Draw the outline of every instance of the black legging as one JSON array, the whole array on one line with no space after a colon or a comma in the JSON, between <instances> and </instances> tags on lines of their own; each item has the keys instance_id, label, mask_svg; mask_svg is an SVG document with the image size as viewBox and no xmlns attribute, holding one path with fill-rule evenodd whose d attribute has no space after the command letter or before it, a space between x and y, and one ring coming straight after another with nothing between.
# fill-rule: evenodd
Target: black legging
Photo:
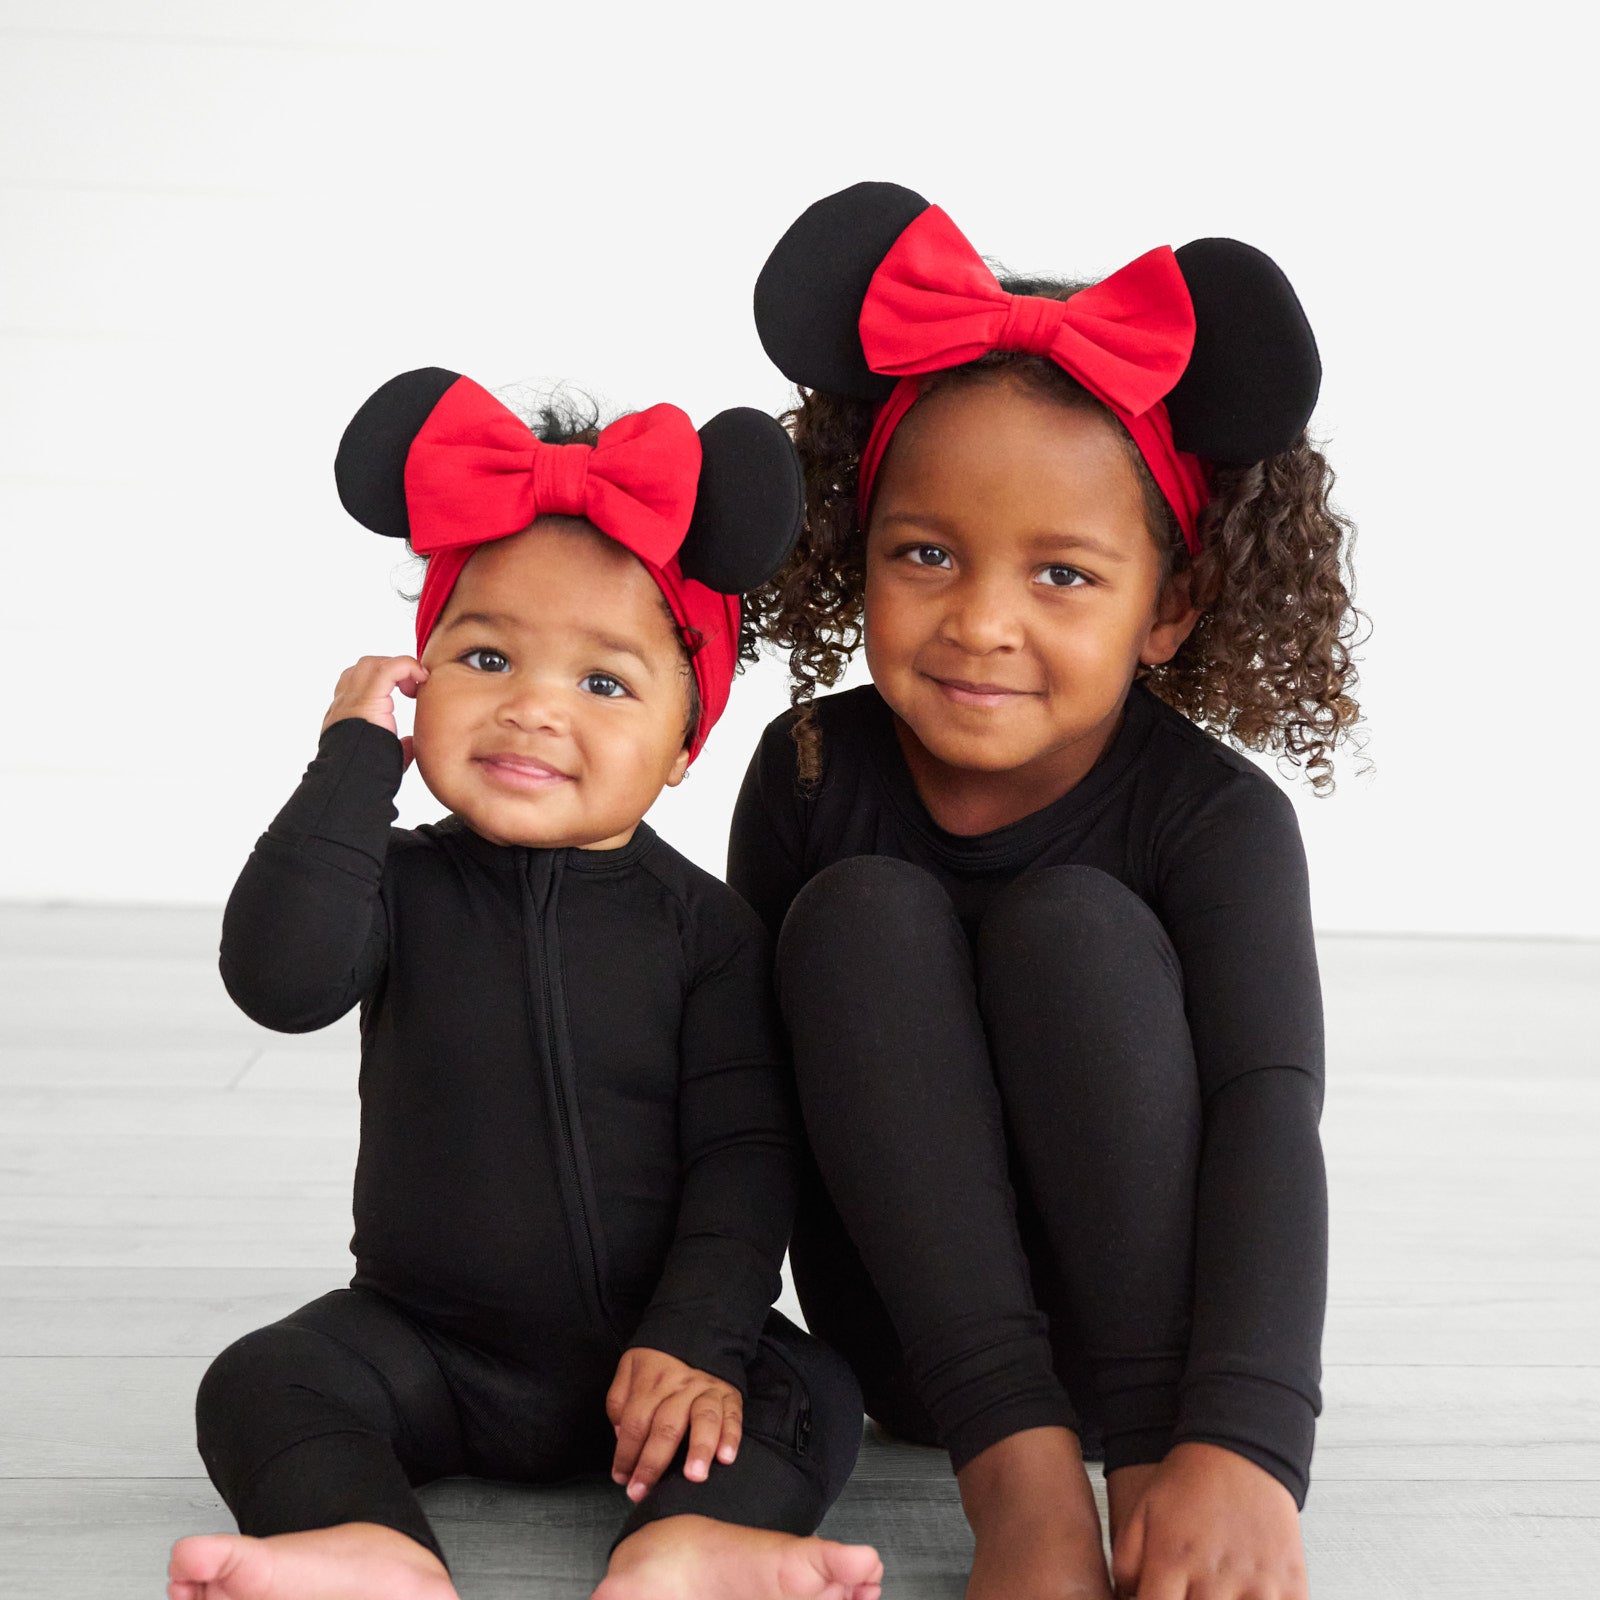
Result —
<instances>
[{"instance_id":1,"label":"black legging","mask_svg":"<svg viewBox=\"0 0 1600 1600\"><path fill-rule=\"evenodd\" d=\"M796 1285L810 1328L844 1354L862 1382L868 1412L898 1434L946 1446L957 1470L990 1444L1029 1427L1100 1421L1107 1469L1161 1459L1170 1443L1189 1334L1201 1101L1176 955L1151 909L1107 874L1082 866L1052 866L1019 877L993 897L969 941L942 886L923 869L889 857L852 857L825 868L798 893L777 947L779 985L815 1167L790 1251Z\"/></svg>"},{"instance_id":2,"label":"black legging","mask_svg":"<svg viewBox=\"0 0 1600 1600\"><path fill-rule=\"evenodd\" d=\"M247 1334L219 1355L202 1380L197 1401L198 1445L209 1474L244 1533L264 1536L363 1521L397 1529L445 1559L412 1486L459 1474L545 1483L609 1468L616 1442L602 1405L617 1363L614 1348L574 1348L537 1367L441 1336L375 1292L347 1288L332 1292L271 1326ZM648 1522L683 1512L801 1534L812 1532L849 1477L861 1438L861 1395L841 1357L773 1311L748 1372L742 1442L734 1464L713 1463L707 1481L692 1483L681 1474L684 1447L648 1496L627 1511L617 1541Z\"/></svg>"}]
</instances>

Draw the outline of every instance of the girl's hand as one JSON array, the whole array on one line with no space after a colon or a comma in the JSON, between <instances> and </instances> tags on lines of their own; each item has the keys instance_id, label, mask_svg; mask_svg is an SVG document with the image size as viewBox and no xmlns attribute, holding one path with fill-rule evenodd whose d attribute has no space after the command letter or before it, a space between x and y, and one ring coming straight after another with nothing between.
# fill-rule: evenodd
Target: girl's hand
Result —
<instances>
[{"instance_id":1,"label":"girl's hand","mask_svg":"<svg viewBox=\"0 0 1600 1600\"><path fill-rule=\"evenodd\" d=\"M332 703L322 723L322 731L342 720L359 717L398 734L392 696L397 688L412 699L430 674L417 659L408 656L392 657L364 656L340 675ZM401 739L405 767L412 761L412 738L404 735Z\"/></svg>"},{"instance_id":2,"label":"girl's hand","mask_svg":"<svg viewBox=\"0 0 1600 1600\"><path fill-rule=\"evenodd\" d=\"M1308 1585L1294 1496L1271 1475L1231 1450L1203 1443L1179 1443L1167 1454L1116 1540L1112 1565L1116 1596L1128 1600L1308 1600Z\"/></svg>"},{"instance_id":3,"label":"girl's hand","mask_svg":"<svg viewBox=\"0 0 1600 1600\"><path fill-rule=\"evenodd\" d=\"M742 1432L742 1396L730 1385L661 1351L632 1347L623 1354L604 1405L618 1437L612 1476L635 1502L641 1501L670 1463L687 1426L690 1434L684 1476L697 1482L707 1479L712 1456L725 1465L735 1460Z\"/></svg>"}]
</instances>

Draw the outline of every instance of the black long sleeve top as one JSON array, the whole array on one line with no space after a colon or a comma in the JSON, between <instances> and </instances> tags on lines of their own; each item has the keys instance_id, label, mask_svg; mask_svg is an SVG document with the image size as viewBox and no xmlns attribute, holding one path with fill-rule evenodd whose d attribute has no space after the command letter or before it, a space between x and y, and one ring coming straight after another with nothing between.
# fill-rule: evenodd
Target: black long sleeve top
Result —
<instances>
[{"instance_id":1,"label":"black long sleeve top","mask_svg":"<svg viewBox=\"0 0 1600 1600\"><path fill-rule=\"evenodd\" d=\"M1302 845L1290 801L1266 775L1140 687L1131 690L1122 726L1096 766L1060 800L1008 826L970 837L939 828L920 799L896 737L892 713L872 686L818 700L824 766L820 784L808 794L798 782L791 712L769 724L748 770L734 816L727 877L776 935L796 891L815 873L839 858L885 854L924 866L944 884L969 932L998 888L1031 868L1070 863L1097 866L1139 895L1159 915L1179 958L1203 1101L1204 1131L1198 1185L1193 1328L1175 1439L1219 1443L1258 1463L1304 1501L1318 1410L1327 1249L1326 1186L1318 1131L1324 1074L1321 1002Z\"/></svg>"},{"instance_id":2,"label":"black long sleeve top","mask_svg":"<svg viewBox=\"0 0 1600 1600\"><path fill-rule=\"evenodd\" d=\"M225 908L220 966L227 991L255 1021L288 1033L320 1028L361 1006L361 1137L354 1196L355 1284L376 1289L443 1331L514 1356L633 1345L663 1350L740 1388L772 1300L793 1215L797 1110L770 989L770 949L763 926L732 890L682 857L642 822L627 845L605 851L492 845L455 817L408 831L392 827L403 756L394 733L351 718L327 728L302 783L257 844Z\"/></svg>"}]
</instances>

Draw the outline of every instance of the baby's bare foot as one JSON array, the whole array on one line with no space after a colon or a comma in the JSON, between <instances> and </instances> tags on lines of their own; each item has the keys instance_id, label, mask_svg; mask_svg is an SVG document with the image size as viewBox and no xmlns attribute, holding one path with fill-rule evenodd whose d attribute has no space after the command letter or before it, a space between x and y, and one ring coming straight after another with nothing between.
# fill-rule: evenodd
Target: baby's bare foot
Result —
<instances>
[{"instance_id":1,"label":"baby's bare foot","mask_svg":"<svg viewBox=\"0 0 1600 1600\"><path fill-rule=\"evenodd\" d=\"M395 1530L369 1523L352 1523L313 1531L258 1538L239 1535L200 1535L179 1540L173 1547L167 1592L170 1600L459 1600L442 1563L422 1545Z\"/></svg>"},{"instance_id":2,"label":"baby's bare foot","mask_svg":"<svg viewBox=\"0 0 1600 1600\"><path fill-rule=\"evenodd\" d=\"M750 1528L693 1515L677 1515L650 1522L621 1542L613 1553L607 1575L591 1600L879 1600L883 1571L877 1552L868 1546L849 1546L826 1540Z\"/></svg>"},{"instance_id":3,"label":"baby's bare foot","mask_svg":"<svg viewBox=\"0 0 1600 1600\"><path fill-rule=\"evenodd\" d=\"M1036 1428L1011 1436L982 1452L958 1474L963 1505L975 1536L975 1554L966 1594L967 1600L1111 1600L1111 1586L1103 1552L1098 1514L1076 1436L1064 1428Z\"/></svg>"}]
</instances>

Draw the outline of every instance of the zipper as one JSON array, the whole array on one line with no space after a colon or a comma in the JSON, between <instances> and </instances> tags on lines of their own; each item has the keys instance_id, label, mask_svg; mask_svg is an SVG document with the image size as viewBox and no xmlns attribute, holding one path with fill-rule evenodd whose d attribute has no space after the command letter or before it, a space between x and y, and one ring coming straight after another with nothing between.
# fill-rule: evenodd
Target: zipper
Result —
<instances>
[{"instance_id":1,"label":"zipper","mask_svg":"<svg viewBox=\"0 0 1600 1600\"><path fill-rule=\"evenodd\" d=\"M564 1046L565 1007L559 976L559 941L557 919L562 868L560 851L527 851L523 878L532 903L532 928L525 929L524 944L528 964L536 966L542 1016L533 1023L536 1042L540 1041L550 1100L555 1112L561 1180L567 1197L566 1216L579 1282L597 1325L613 1339L620 1350L624 1343L607 1308L602 1263L603 1253L591 1193L592 1184L578 1116L576 1083L569 1052ZM547 870L542 897L537 879L541 863ZM537 937L537 953L529 948Z\"/></svg>"}]
</instances>

